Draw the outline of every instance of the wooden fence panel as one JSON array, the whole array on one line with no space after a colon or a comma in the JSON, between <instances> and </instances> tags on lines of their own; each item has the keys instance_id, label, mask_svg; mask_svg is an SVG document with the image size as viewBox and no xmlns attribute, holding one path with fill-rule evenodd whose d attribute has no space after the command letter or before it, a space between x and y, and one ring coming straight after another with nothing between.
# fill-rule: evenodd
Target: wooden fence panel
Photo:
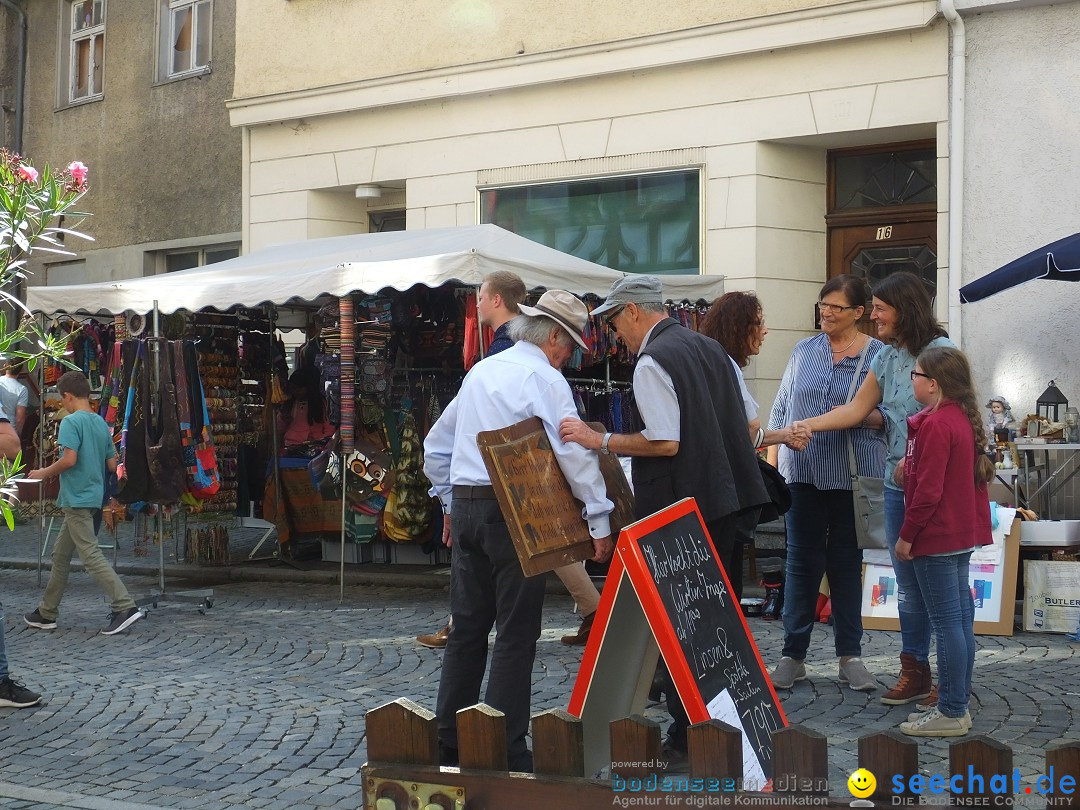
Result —
<instances>
[{"instance_id":1,"label":"wooden fence panel","mask_svg":"<svg viewBox=\"0 0 1080 810\"><path fill-rule=\"evenodd\" d=\"M1048 746L1046 754L1046 775L1053 774L1053 782L1052 789L1047 795L1055 800L1054 807L1061 807L1080 808L1080 759L1080 741L1064 741ZM1072 786L1072 792L1068 794L1060 790L1060 781L1062 776L1072 776L1075 780Z\"/></svg>"},{"instance_id":2,"label":"wooden fence panel","mask_svg":"<svg viewBox=\"0 0 1080 810\"><path fill-rule=\"evenodd\" d=\"M662 766L658 766L662 759L660 736L660 728L658 724L639 715L635 715L625 719L613 721L610 726L612 774L627 778L645 778L651 773L663 770Z\"/></svg>"},{"instance_id":3,"label":"wooden fence panel","mask_svg":"<svg viewBox=\"0 0 1080 810\"><path fill-rule=\"evenodd\" d=\"M825 735L797 724L773 732L774 764L773 776L775 789L779 792L820 795L828 795L828 761L827 742Z\"/></svg>"},{"instance_id":4,"label":"wooden fence panel","mask_svg":"<svg viewBox=\"0 0 1080 810\"><path fill-rule=\"evenodd\" d=\"M436 718L433 713L410 700L402 698L370 711L366 714L367 747L369 760L422 765L439 765L439 759Z\"/></svg>"},{"instance_id":5,"label":"wooden fence panel","mask_svg":"<svg viewBox=\"0 0 1080 810\"><path fill-rule=\"evenodd\" d=\"M555 709L533 716L531 723L533 742L534 773L541 774L575 777L584 776L584 747L583 726L581 720L560 709Z\"/></svg>"},{"instance_id":6,"label":"wooden fence panel","mask_svg":"<svg viewBox=\"0 0 1080 810\"><path fill-rule=\"evenodd\" d=\"M907 786L907 779L919 772L918 742L895 729L861 737L858 741L858 763L860 768L865 768L875 775L894 774L902 776ZM893 796L890 784L884 779L878 782L872 798L887 800ZM911 790L906 787L902 795L913 796Z\"/></svg>"},{"instance_id":7,"label":"wooden fence panel","mask_svg":"<svg viewBox=\"0 0 1080 810\"><path fill-rule=\"evenodd\" d=\"M740 778L743 772L742 739L741 730L717 720L711 720L688 727L687 735L689 768L691 778Z\"/></svg>"},{"instance_id":8,"label":"wooden fence panel","mask_svg":"<svg viewBox=\"0 0 1080 810\"><path fill-rule=\"evenodd\" d=\"M504 714L482 703L457 711L457 731L459 764L461 768L485 770L508 771L508 761L506 725Z\"/></svg>"},{"instance_id":9,"label":"wooden fence panel","mask_svg":"<svg viewBox=\"0 0 1080 810\"><path fill-rule=\"evenodd\" d=\"M1011 775L1013 767L1013 753L1011 748L984 735L976 735L951 744L949 748L949 774L964 774L963 783L954 795L967 795L976 796L990 793L990 782L992 775ZM968 781L969 767L971 775L982 776L982 788L968 791L968 787L978 787L978 783L969 785Z\"/></svg>"}]
</instances>

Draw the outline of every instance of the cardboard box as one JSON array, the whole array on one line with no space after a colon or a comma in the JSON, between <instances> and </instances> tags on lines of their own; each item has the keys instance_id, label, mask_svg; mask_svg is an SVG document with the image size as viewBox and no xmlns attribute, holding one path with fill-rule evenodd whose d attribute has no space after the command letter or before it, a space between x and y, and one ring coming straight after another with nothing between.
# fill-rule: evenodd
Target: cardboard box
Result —
<instances>
[{"instance_id":1,"label":"cardboard box","mask_svg":"<svg viewBox=\"0 0 1080 810\"><path fill-rule=\"evenodd\" d=\"M1040 520L1038 521L1025 521L1021 523L1021 546L1040 546L1061 547L1080 546L1080 520Z\"/></svg>"},{"instance_id":2,"label":"cardboard box","mask_svg":"<svg viewBox=\"0 0 1080 810\"><path fill-rule=\"evenodd\" d=\"M1080 562L1026 560L1024 564L1024 617L1023 626L1025 631L1055 633L1072 633L1077 631L1080 624Z\"/></svg>"}]
</instances>

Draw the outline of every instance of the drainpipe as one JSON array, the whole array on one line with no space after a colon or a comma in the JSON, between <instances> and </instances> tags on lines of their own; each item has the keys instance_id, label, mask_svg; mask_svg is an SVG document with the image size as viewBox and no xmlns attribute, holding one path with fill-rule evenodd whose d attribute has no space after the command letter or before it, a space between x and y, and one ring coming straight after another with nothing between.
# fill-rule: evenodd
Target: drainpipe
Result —
<instances>
[{"instance_id":1,"label":"drainpipe","mask_svg":"<svg viewBox=\"0 0 1080 810\"><path fill-rule=\"evenodd\" d=\"M949 218L948 253L949 257L948 280L948 324L951 339L961 347L961 304L959 298L959 289L962 283L963 216L964 144L965 125L966 35L964 23L956 9L954 0L939 0L940 10L950 26L951 49L949 131Z\"/></svg>"},{"instance_id":2,"label":"drainpipe","mask_svg":"<svg viewBox=\"0 0 1080 810\"><path fill-rule=\"evenodd\" d=\"M13 152L21 154L22 150L22 141L24 106L24 94L26 74L26 55L28 31L26 12L11 0L0 0L0 4L10 9L17 17L19 21L19 35L17 55L16 93L15 102L15 120L13 146Z\"/></svg>"}]
</instances>

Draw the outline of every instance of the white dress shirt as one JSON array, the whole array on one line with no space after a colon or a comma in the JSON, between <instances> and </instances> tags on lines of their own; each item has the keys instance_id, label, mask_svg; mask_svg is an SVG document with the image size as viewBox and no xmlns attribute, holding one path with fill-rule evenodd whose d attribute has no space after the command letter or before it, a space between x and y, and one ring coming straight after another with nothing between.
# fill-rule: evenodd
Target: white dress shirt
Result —
<instances>
[{"instance_id":1,"label":"white dress shirt","mask_svg":"<svg viewBox=\"0 0 1080 810\"><path fill-rule=\"evenodd\" d=\"M425 438L425 473L433 485L431 491L449 511L453 485L490 485L490 479L476 441L477 432L507 427L535 415L543 422L551 447L575 497L585 504L582 516L587 520L592 538L610 536L609 516L614 504L608 500L596 453L575 443L563 443L559 436L559 424L563 418L578 416L569 384L536 344L520 341L511 348L481 360L467 375L458 394L445 410Z\"/></svg>"}]
</instances>

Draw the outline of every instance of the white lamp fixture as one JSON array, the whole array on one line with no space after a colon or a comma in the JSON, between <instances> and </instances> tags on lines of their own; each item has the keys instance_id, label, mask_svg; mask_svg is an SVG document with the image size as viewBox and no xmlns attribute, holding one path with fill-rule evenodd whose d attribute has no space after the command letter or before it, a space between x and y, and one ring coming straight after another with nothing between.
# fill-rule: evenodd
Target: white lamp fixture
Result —
<instances>
[{"instance_id":1,"label":"white lamp fixture","mask_svg":"<svg viewBox=\"0 0 1080 810\"><path fill-rule=\"evenodd\" d=\"M370 199L382 197L382 188L376 184L362 184L356 186L354 191L356 199Z\"/></svg>"}]
</instances>

